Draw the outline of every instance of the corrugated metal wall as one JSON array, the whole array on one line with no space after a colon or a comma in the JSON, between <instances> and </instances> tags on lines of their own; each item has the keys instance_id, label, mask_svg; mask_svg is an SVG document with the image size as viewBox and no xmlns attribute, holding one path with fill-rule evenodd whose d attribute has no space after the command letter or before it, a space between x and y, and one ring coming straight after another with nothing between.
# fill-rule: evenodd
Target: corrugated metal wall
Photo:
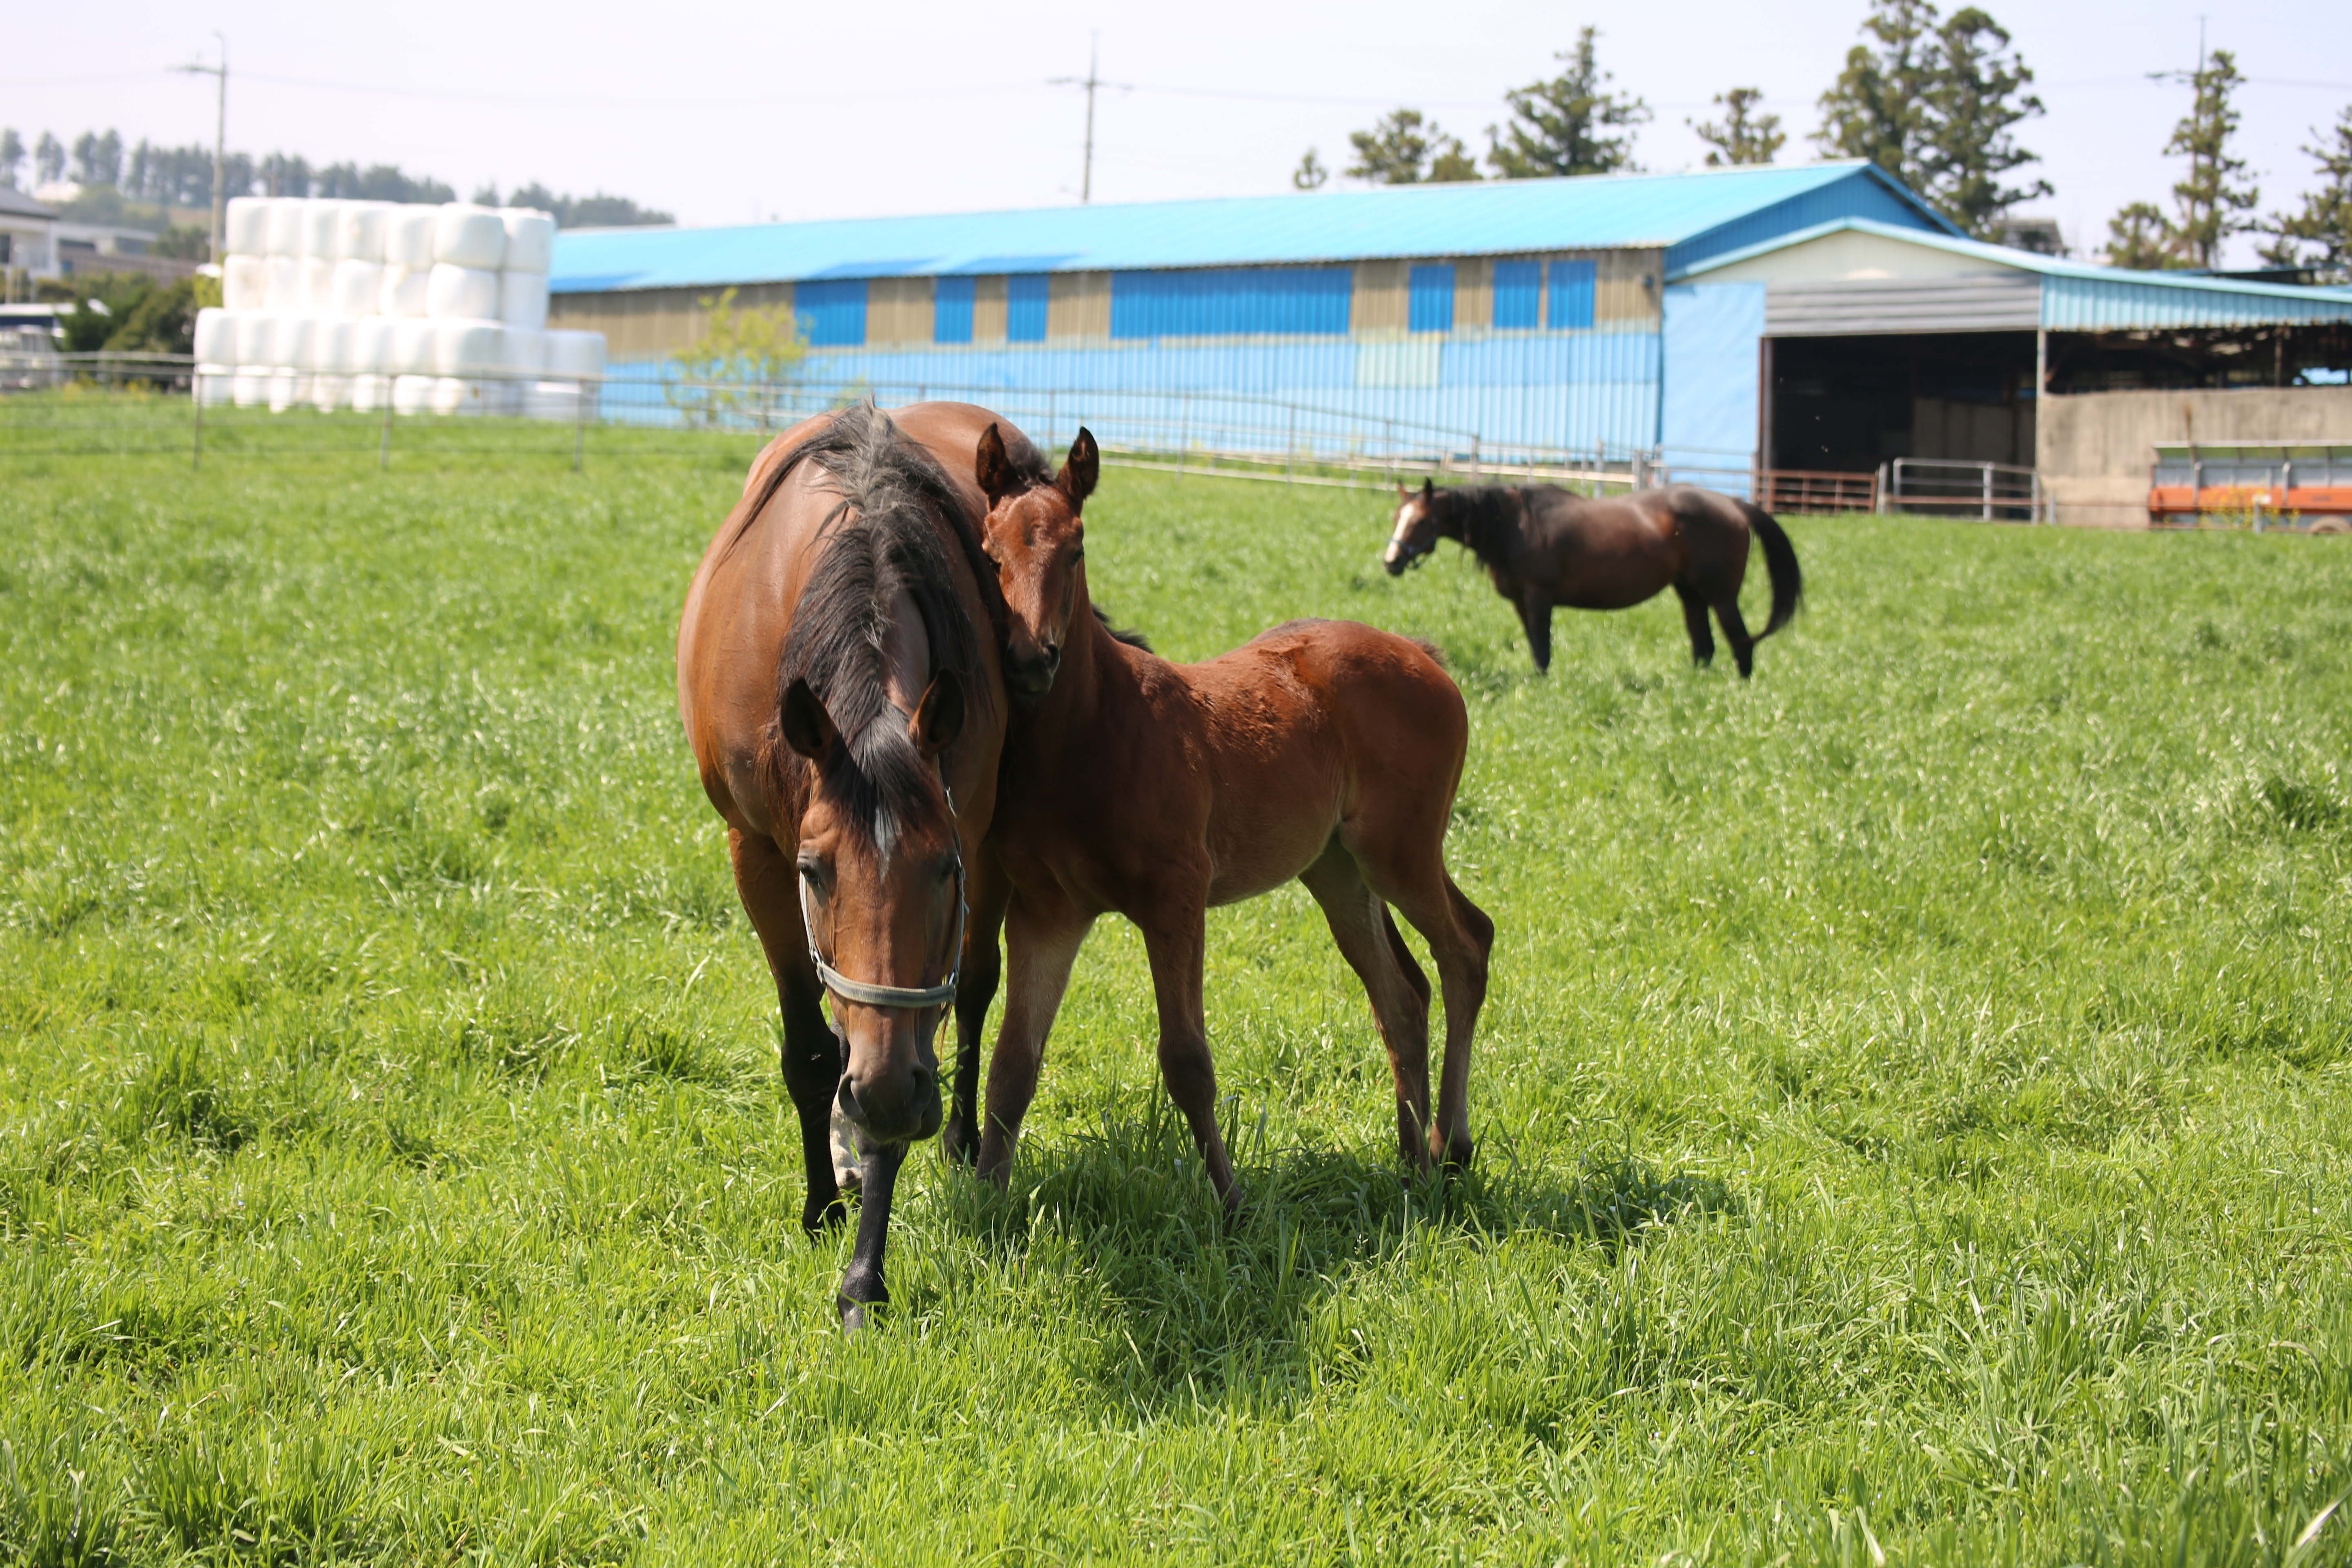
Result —
<instances>
[{"instance_id":1,"label":"corrugated metal wall","mask_svg":"<svg viewBox=\"0 0 2352 1568\"><path fill-rule=\"evenodd\" d=\"M2312 290L2308 298L2282 297L2277 290L2242 293L2224 289L2073 277L2054 273L2043 279L2042 324L2052 331L2119 331L2248 326L2285 321L2317 321L2352 320L2352 289Z\"/></svg>"}]
</instances>

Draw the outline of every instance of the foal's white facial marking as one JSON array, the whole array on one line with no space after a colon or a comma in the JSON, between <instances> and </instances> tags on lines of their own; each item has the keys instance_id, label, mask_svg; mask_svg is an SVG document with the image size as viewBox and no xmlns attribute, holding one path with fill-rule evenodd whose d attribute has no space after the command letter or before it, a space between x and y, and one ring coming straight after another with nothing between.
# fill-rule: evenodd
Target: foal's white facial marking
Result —
<instances>
[{"instance_id":1,"label":"foal's white facial marking","mask_svg":"<svg viewBox=\"0 0 2352 1568\"><path fill-rule=\"evenodd\" d=\"M1383 553L1383 563L1391 564L1404 557L1410 533L1420 519L1425 498L1416 493L1400 503L1395 516L1391 539Z\"/></svg>"}]
</instances>

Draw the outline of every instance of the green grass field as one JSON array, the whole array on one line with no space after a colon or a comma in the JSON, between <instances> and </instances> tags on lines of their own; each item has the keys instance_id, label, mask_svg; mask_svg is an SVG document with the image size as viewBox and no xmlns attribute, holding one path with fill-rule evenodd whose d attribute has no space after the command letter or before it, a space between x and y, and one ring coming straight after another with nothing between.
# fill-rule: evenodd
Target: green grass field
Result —
<instances>
[{"instance_id":1,"label":"green grass field","mask_svg":"<svg viewBox=\"0 0 2352 1568\"><path fill-rule=\"evenodd\" d=\"M749 454L739 442L688 461L507 458L487 473L404 463L11 458L0 488L0 1562L452 1562L2305 1563L2351 1555L2352 1386L2352 548L2330 539L2092 534L1888 520L1795 521L1810 609L1759 653L1756 681L1690 670L1674 604L1560 619L1553 676L1533 679L1511 615L1453 549L1400 583L1380 574L1377 496L1111 471L1092 512L1096 595L1174 658L1204 657L1292 615L1349 616L1441 640L1468 698L1475 734L1450 849L1456 878L1500 928L1473 1087L1479 1167L1455 1186L1410 1183L1394 1160L1391 1089L1363 1001L1297 889L1212 916L1208 1011L1249 1209L1225 1226L1157 1084L1140 943L1107 921L1082 958L1010 1196L982 1191L926 1145L899 1189L889 1321L845 1342L832 1308L847 1238L803 1239L797 1139L774 1068L773 997L673 713L671 645L681 591Z\"/></svg>"}]
</instances>

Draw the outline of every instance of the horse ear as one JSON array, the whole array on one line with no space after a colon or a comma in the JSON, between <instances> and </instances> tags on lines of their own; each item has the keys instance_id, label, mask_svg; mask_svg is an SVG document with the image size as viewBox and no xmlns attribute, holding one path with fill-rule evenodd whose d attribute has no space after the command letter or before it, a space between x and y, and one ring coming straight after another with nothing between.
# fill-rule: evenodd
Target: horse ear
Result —
<instances>
[{"instance_id":1,"label":"horse ear","mask_svg":"<svg viewBox=\"0 0 2352 1568\"><path fill-rule=\"evenodd\" d=\"M1425 478L1423 494L1426 498L1433 497L1433 479Z\"/></svg>"},{"instance_id":2,"label":"horse ear","mask_svg":"<svg viewBox=\"0 0 2352 1568\"><path fill-rule=\"evenodd\" d=\"M961 732L965 719L965 704L961 680L952 669L942 668L936 674L919 703L911 726L919 749L928 757L935 757L956 742Z\"/></svg>"},{"instance_id":3,"label":"horse ear","mask_svg":"<svg viewBox=\"0 0 2352 1568\"><path fill-rule=\"evenodd\" d=\"M977 444L975 458L975 480L986 496L992 509L1005 497L1022 488L1020 478L1008 452L998 425L992 422L982 434Z\"/></svg>"},{"instance_id":4,"label":"horse ear","mask_svg":"<svg viewBox=\"0 0 2352 1568\"><path fill-rule=\"evenodd\" d=\"M1066 463L1055 481L1069 500L1073 510L1078 510L1096 487L1098 479L1099 456L1097 445L1088 430L1081 426L1072 445Z\"/></svg>"},{"instance_id":5,"label":"horse ear","mask_svg":"<svg viewBox=\"0 0 2352 1568\"><path fill-rule=\"evenodd\" d=\"M787 690L781 713L781 727L784 739L794 752L811 761L822 762L838 740L838 731L824 705L804 679L796 678Z\"/></svg>"}]
</instances>

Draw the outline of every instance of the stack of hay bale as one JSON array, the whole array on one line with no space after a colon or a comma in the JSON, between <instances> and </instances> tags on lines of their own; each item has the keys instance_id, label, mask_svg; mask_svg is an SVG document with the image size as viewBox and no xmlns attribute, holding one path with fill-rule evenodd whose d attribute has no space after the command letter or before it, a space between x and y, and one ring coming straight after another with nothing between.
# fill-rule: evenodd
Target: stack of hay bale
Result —
<instances>
[{"instance_id":1,"label":"stack of hay bale","mask_svg":"<svg viewBox=\"0 0 2352 1568\"><path fill-rule=\"evenodd\" d=\"M304 198L239 197L227 203L223 307L200 310L195 326L198 395L208 402L267 407L449 414L495 412L567 420L594 408L606 351L602 333L547 330L548 277L555 225L551 215L529 209Z\"/></svg>"}]
</instances>

